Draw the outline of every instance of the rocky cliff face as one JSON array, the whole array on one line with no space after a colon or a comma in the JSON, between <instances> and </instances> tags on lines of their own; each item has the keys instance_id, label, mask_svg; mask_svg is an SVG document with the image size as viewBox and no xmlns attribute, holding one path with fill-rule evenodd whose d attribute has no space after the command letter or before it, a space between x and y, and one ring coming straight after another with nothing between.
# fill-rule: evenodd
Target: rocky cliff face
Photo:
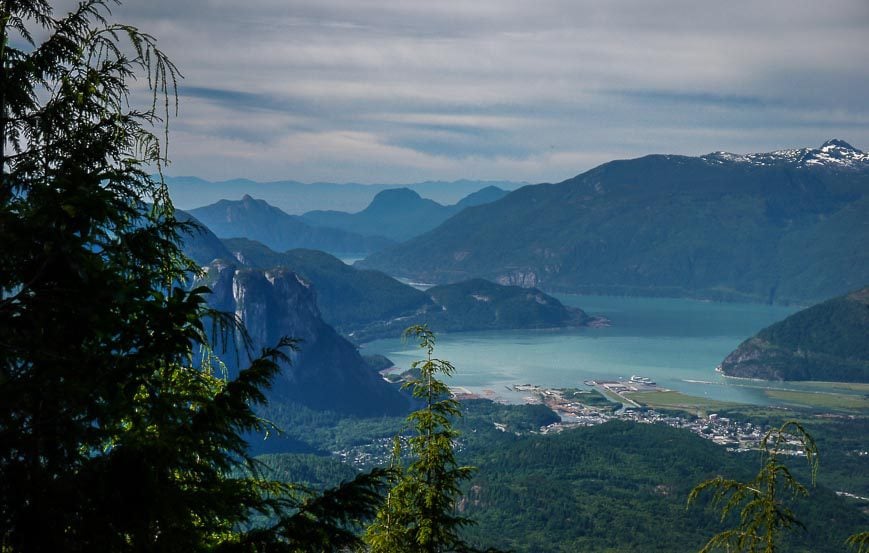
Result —
<instances>
[{"instance_id":1,"label":"rocky cliff face","mask_svg":"<svg viewBox=\"0 0 869 553\"><path fill-rule=\"evenodd\" d=\"M209 304L222 311L234 313L244 324L251 338L254 353L277 343L283 335L299 339L299 350L290 354L291 363L285 364L269 395L271 401L288 401L301 403L309 407L370 416L404 413L408 405L407 399L367 367L355 347L337 334L320 316L313 287L292 271L281 269L265 271L241 268L225 262L215 262L207 266L207 281L213 291ZM231 350L224 356L231 370L248 362L246 354L237 355Z\"/></svg>"}]
</instances>

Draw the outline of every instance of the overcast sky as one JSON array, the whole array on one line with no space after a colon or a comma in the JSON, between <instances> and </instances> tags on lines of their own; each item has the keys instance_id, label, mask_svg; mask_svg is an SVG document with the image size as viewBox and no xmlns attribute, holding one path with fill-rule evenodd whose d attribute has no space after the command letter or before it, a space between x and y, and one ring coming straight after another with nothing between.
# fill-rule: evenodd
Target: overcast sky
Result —
<instances>
[{"instance_id":1,"label":"overcast sky","mask_svg":"<svg viewBox=\"0 0 869 553\"><path fill-rule=\"evenodd\" d=\"M861 149L869 149L869 0L724 0L526 0L128 0L114 15L154 35L182 72L180 117L172 121L170 175L196 175L213 181L241 177L262 180L403 183L433 179L504 179L537 182L563 180L608 160L655 153L704 154L718 149L742 153L815 145L838 136Z\"/></svg>"}]
</instances>

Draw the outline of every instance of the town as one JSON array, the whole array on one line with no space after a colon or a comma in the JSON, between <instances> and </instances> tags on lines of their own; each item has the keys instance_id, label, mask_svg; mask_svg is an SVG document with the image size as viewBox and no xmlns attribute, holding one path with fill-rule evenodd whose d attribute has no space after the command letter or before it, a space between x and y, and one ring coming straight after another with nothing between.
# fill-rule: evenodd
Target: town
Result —
<instances>
[{"instance_id":1,"label":"town","mask_svg":"<svg viewBox=\"0 0 869 553\"><path fill-rule=\"evenodd\" d=\"M527 401L545 404L563 419L540 429L543 434L557 432L573 427L598 425L614 419L626 420L648 424L665 424L672 427L685 429L725 447L730 451L744 452L758 449L762 440L770 429L748 422L737 421L714 413L698 413L694 416L673 411L664 413L644 407L625 394L631 392L669 391L657 388L656 384L646 377L632 376L630 380L605 382L587 381L588 390L548 388L527 384L513 386L514 391L528 392ZM778 453L794 455L806 455L795 441L785 445L789 448Z\"/></svg>"},{"instance_id":2,"label":"town","mask_svg":"<svg viewBox=\"0 0 869 553\"><path fill-rule=\"evenodd\" d=\"M678 411L661 412L641 405L629 397L629 393L658 391L669 392L645 377L633 376L630 380L608 381L585 381L586 388L550 388L529 384L521 384L508 387L510 391L524 393L523 402L544 404L559 416L560 421L542 427L534 433L555 434L571 428L598 425L616 419L646 424L662 424L690 431L733 452L745 452L758 450L763 439L771 429L757 424L737 420L714 413L698 412L694 415ZM389 462L393 443L393 438L382 438L373 442L331 452L339 459L359 468L381 465ZM482 396L460 386L451 389L455 398L461 401L485 399L500 401L492 391L486 391ZM806 456L798 440L791 440L782 444L779 454ZM497 430L521 434L502 422L492 421ZM407 436L401 436L403 448L407 447Z\"/></svg>"}]
</instances>

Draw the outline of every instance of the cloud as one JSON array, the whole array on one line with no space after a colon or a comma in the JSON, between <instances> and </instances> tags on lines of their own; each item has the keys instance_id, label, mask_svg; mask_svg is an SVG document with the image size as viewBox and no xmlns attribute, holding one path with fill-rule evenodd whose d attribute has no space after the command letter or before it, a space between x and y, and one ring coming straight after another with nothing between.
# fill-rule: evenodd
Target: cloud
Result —
<instances>
[{"instance_id":1,"label":"cloud","mask_svg":"<svg viewBox=\"0 0 869 553\"><path fill-rule=\"evenodd\" d=\"M862 60L869 34L869 4L863 0L842 0L833 6L807 0L708 2L692 0L537 0L442 0L436 3L365 0L185 0L130 2L115 10L116 16L154 34L186 75L180 87L182 116L173 123L172 170L206 177L384 182L469 177L552 181L570 177L612 157L629 157L658 152L695 154L724 149L742 152L817 144L834 135L869 149L869 67Z\"/></svg>"}]
</instances>

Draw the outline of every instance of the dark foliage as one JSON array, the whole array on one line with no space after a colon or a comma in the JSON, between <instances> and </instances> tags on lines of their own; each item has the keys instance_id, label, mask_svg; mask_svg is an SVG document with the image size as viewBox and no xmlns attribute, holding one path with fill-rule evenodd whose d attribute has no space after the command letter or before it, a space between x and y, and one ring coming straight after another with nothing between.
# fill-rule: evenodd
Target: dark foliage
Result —
<instances>
[{"instance_id":1,"label":"dark foliage","mask_svg":"<svg viewBox=\"0 0 869 553\"><path fill-rule=\"evenodd\" d=\"M243 433L261 431L264 423L254 412L293 341L281 339L230 380L209 347L207 321L229 332L237 329L233 319L206 308L206 288L187 289L194 265L179 251L179 235L190 227L176 219L164 185L147 174L164 163L165 145L152 126L170 115L176 70L147 33L108 21L110 0L87 0L59 19L42 0L13 0L0 5L0 162L0 240L4 262L0 267L0 542L1 551L289 551L338 548L358 540L346 529L372 512L383 473L367 474L322 495L312 495L291 485L259 477L258 466L247 454ZM132 82L138 77L149 85L153 97L142 111L130 107ZM248 526L255 514L274 521L259 527Z\"/></svg>"},{"instance_id":2,"label":"dark foliage","mask_svg":"<svg viewBox=\"0 0 869 553\"><path fill-rule=\"evenodd\" d=\"M454 373L454 367L447 361L433 357L435 336L425 325L407 328L405 335L418 340L420 348L425 351L425 359L414 363L411 367L420 369L420 377L405 384L424 405L406 418L411 434L409 438L409 463L405 466L402 460L402 449L399 437L395 437L393 457L395 480L373 522L366 530L365 539L372 553L446 552L471 550L460 535L460 530L473 521L457 513L456 502L461 493L460 484L471 476L472 467L458 465L454 451L454 441L459 435L452 427L452 419L461 415L458 402L450 397L449 389L437 376L448 377Z\"/></svg>"}]
</instances>

